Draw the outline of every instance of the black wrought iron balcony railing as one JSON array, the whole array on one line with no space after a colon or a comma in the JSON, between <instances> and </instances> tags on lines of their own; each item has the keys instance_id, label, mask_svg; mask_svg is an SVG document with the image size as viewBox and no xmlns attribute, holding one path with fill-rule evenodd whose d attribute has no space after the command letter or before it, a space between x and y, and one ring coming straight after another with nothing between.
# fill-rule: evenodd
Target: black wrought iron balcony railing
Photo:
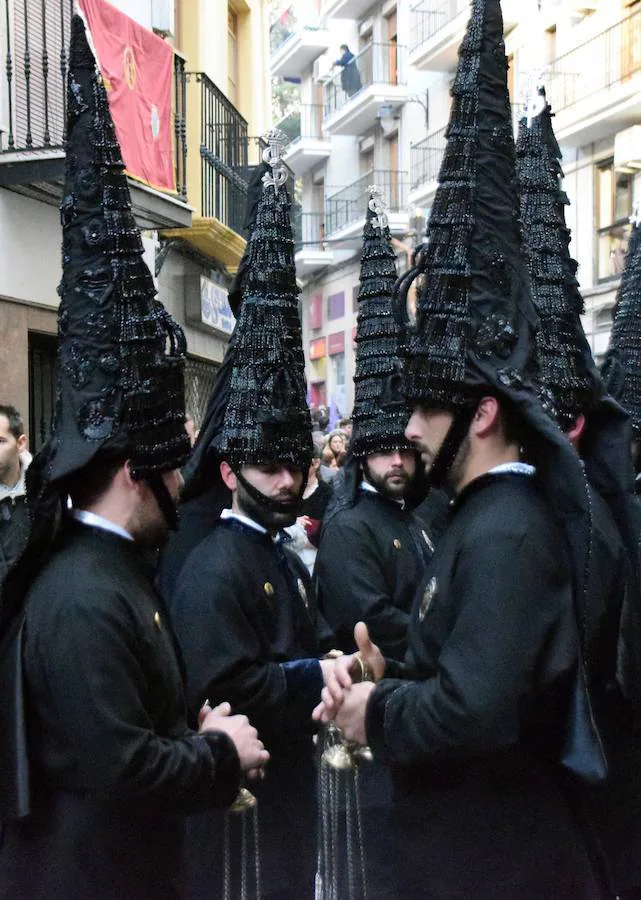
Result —
<instances>
[{"instance_id":1,"label":"black wrought iron balcony railing","mask_svg":"<svg viewBox=\"0 0 641 900\"><path fill-rule=\"evenodd\" d=\"M390 85L402 85L406 83L406 77L404 63L405 48L393 42L388 43L371 43L346 66L341 67L324 86L324 115L328 116L340 109L362 90L375 84Z\"/></svg>"},{"instance_id":2,"label":"black wrought iron balcony railing","mask_svg":"<svg viewBox=\"0 0 641 900\"><path fill-rule=\"evenodd\" d=\"M187 79L195 79L200 88L200 169L201 187L200 210L202 217L217 219L236 233L245 236L246 203L248 186L253 170L262 160L262 154L267 144L263 138L249 135L247 122L233 104L204 72L187 73ZM295 176L287 166L289 176L288 189L293 196Z\"/></svg>"},{"instance_id":3,"label":"black wrought iron balcony railing","mask_svg":"<svg viewBox=\"0 0 641 900\"><path fill-rule=\"evenodd\" d=\"M326 234L330 235L364 218L366 213L371 185L376 185L382 192L384 204L389 211L399 211L405 207L407 195L407 173L393 170L372 170L357 181L326 198L325 205L325 222Z\"/></svg>"},{"instance_id":4,"label":"black wrought iron balcony railing","mask_svg":"<svg viewBox=\"0 0 641 900\"><path fill-rule=\"evenodd\" d=\"M411 146L410 151L410 182L412 191L423 184L435 181L438 177L446 146L446 127L444 127Z\"/></svg>"},{"instance_id":5,"label":"black wrought iron balcony railing","mask_svg":"<svg viewBox=\"0 0 641 900\"><path fill-rule=\"evenodd\" d=\"M277 127L284 133L292 144L301 139L322 139L322 115L323 107L319 104L302 104L299 108L292 112L279 123Z\"/></svg>"},{"instance_id":6,"label":"black wrought iron balcony railing","mask_svg":"<svg viewBox=\"0 0 641 900\"><path fill-rule=\"evenodd\" d=\"M243 231L247 188L250 172L250 138L248 134L248 124L231 102L205 73L189 73L188 77L195 77L200 87L200 147L201 169L201 212L203 217L217 219L239 234Z\"/></svg>"},{"instance_id":7,"label":"black wrought iron balcony railing","mask_svg":"<svg viewBox=\"0 0 641 900\"><path fill-rule=\"evenodd\" d=\"M4 0L4 17L3 54L5 61L5 78L0 79L0 121L5 123L4 131L0 131L0 152L63 147L66 115L66 86L70 24L73 11L73 0L47 4L42 0L20 3Z\"/></svg>"},{"instance_id":8,"label":"black wrought iron balcony railing","mask_svg":"<svg viewBox=\"0 0 641 900\"><path fill-rule=\"evenodd\" d=\"M409 51L414 51L433 38L445 26L470 6L470 0L423 0L411 9L411 26L412 42Z\"/></svg>"},{"instance_id":9,"label":"black wrought iron balcony railing","mask_svg":"<svg viewBox=\"0 0 641 900\"><path fill-rule=\"evenodd\" d=\"M586 98L594 102L594 95L617 84L626 82L641 71L641 9L553 61L544 73L548 98L556 114L565 110Z\"/></svg>"},{"instance_id":10,"label":"black wrought iron balcony railing","mask_svg":"<svg viewBox=\"0 0 641 900\"><path fill-rule=\"evenodd\" d=\"M293 223L295 246L296 252L303 251L322 251L328 249L325 239L325 222L323 213L307 212L298 212L294 217Z\"/></svg>"},{"instance_id":11,"label":"black wrought iron balcony railing","mask_svg":"<svg viewBox=\"0 0 641 900\"><path fill-rule=\"evenodd\" d=\"M64 148L66 120L66 87L70 25L74 9L74 0L4 0L3 26L0 30L0 50L5 61L4 77L0 79L0 162L3 154L27 151L55 150ZM184 60L177 52L174 56L173 124L176 191L179 198L186 199L186 89Z\"/></svg>"}]
</instances>

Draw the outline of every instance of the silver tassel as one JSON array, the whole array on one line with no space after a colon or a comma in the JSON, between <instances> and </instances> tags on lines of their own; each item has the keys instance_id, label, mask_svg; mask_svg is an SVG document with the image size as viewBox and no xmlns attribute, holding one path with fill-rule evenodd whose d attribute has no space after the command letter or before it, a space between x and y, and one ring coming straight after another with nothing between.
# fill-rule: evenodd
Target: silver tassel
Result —
<instances>
[{"instance_id":1,"label":"silver tassel","mask_svg":"<svg viewBox=\"0 0 641 900\"><path fill-rule=\"evenodd\" d=\"M230 809L226 812L224 820L224 845L223 900L260 900L261 892L258 805L256 797L246 788L242 787ZM232 828L234 823L239 823L241 840L240 855L240 881L239 890L231 891L234 883L232 860ZM249 844L250 816L253 843L254 861L253 871L255 892L250 895L250 879L249 868L250 848Z\"/></svg>"},{"instance_id":2,"label":"silver tassel","mask_svg":"<svg viewBox=\"0 0 641 900\"><path fill-rule=\"evenodd\" d=\"M366 866L359 781L359 771L361 764L371 758L370 750L343 740L340 730L331 724L324 732L324 747L321 757L319 773L320 785L320 840L315 900L367 900ZM342 870L343 847L346 853L346 870Z\"/></svg>"}]
</instances>

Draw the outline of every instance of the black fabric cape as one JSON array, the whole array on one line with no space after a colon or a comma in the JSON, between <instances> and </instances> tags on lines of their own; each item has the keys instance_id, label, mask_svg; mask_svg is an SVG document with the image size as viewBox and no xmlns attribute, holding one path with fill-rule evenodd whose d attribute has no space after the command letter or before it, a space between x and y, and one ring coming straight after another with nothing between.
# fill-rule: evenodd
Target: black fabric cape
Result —
<instances>
[{"instance_id":1,"label":"black fabric cape","mask_svg":"<svg viewBox=\"0 0 641 900\"><path fill-rule=\"evenodd\" d=\"M28 539L30 526L29 512L27 507L25 494L15 497L7 497L0 502L0 591L7 573L23 551Z\"/></svg>"},{"instance_id":2,"label":"black fabric cape","mask_svg":"<svg viewBox=\"0 0 641 900\"><path fill-rule=\"evenodd\" d=\"M250 788L258 797L261 840L262 881L265 893L282 891L278 896L311 897L315 867L316 810L311 711L320 698L322 679L317 658L332 645L331 633L317 612L312 586L305 566L286 547L276 546L269 535L262 534L234 520L221 520L213 532L191 553L181 571L168 605L186 663L190 706L195 712L206 698L213 704L228 701L234 711L247 714L271 755L265 782ZM222 817L210 814L197 817L189 824L189 897L199 897L220 882Z\"/></svg>"},{"instance_id":3,"label":"black fabric cape","mask_svg":"<svg viewBox=\"0 0 641 900\"><path fill-rule=\"evenodd\" d=\"M396 848L390 848L392 892L383 885L376 897L490 898L599 897L583 839L574 823L561 783L567 777L556 761L564 755L566 725L572 706L579 661L578 638L573 609L572 571L564 539L548 512L533 480L520 475L487 475L477 479L458 497L450 526L442 538L418 592L411 619L406 673L412 680L385 678L372 693L367 710L367 738L377 760L393 764L397 794L393 814Z\"/></svg>"},{"instance_id":4,"label":"black fabric cape","mask_svg":"<svg viewBox=\"0 0 641 900\"><path fill-rule=\"evenodd\" d=\"M431 556L434 544L426 529L411 512L407 512L397 503L377 493L361 490L354 505L337 512L324 527L315 566L314 579L320 609L336 635L338 648L346 652L356 651L353 634L356 623L363 620L367 625L372 639L386 656L402 662L406 653L409 615L418 583Z\"/></svg>"},{"instance_id":5,"label":"black fabric cape","mask_svg":"<svg viewBox=\"0 0 641 900\"><path fill-rule=\"evenodd\" d=\"M101 898L181 897L182 836L185 814L232 802L239 786L239 761L232 743L223 733L199 735L189 729L181 668L173 634L160 597L153 589L145 563L135 544L111 533L74 523L66 523L53 556L34 582L26 598L24 668L28 697L29 742L34 789L32 814L24 821L7 823L0 858L0 897L14 900L65 897Z\"/></svg>"},{"instance_id":6,"label":"black fabric cape","mask_svg":"<svg viewBox=\"0 0 641 900\"><path fill-rule=\"evenodd\" d=\"M618 678L617 665L623 603L630 581L630 564L618 526L606 502L597 491L591 488L592 524L590 563L584 625L588 684L594 715L603 741L608 763L608 777L602 785L575 784L574 801L589 840L593 858L600 868L604 883L610 884L612 897L641 884L640 844L641 840L641 779L637 773L637 761L641 747L632 727L632 717L622 696Z\"/></svg>"},{"instance_id":7,"label":"black fabric cape","mask_svg":"<svg viewBox=\"0 0 641 900\"><path fill-rule=\"evenodd\" d=\"M219 486L215 485L179 505L179 528L171 534L169 540L160 554L156 574L156 584L161 595L166 598L172 596L177 578L189 555L202 540L209 535L217 525L221 511L230 502L227 493L222 491Z\"/></svg>"}]
</instances>

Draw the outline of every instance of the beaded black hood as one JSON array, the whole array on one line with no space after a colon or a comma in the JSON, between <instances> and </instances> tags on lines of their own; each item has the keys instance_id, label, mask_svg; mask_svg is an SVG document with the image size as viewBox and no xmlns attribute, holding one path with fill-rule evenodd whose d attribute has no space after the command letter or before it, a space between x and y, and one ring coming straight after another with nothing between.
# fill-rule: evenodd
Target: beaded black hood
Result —
<instances>
[{"instance_id":1,"label":"beaded black hood","mask_svg":"<svg viewBox=\"0 0 641 900\"><path fill-rule=\"evenodd\" d=\"M291 200L285 184L280 182L279 173L284 171L279 159L259 167L250 186L248 197L250 233L237 286L240 302L236 325L210 398L204 424L186 471L185 498L191 498L220 482L218 466L221 459L227 459L234 468L276 461L292 463L307 471L312 457L311 418L306 399L307 391L291 220Z\"/></svg>"},{"instance_id":2,"label":"beaded black hood","mask_svg":"<svg viewBox=\"0 0 641 900\"><path fill-rule=\"evenodd\" d=\"M633 227L615 307L613 326L608 349L602 369L602 373L609 392L619 401L630 417L636 438L641 437L641 224L635 220Z\"/></svg>"},{"instance_id":3,"label":"beaded black hood","mask_svg":"<svg viewBox=\"0 0 641 900\"><path fill-rule=\"evenodd\" d=\"M401 365L398 356L401 330L393 315L392 294L397 275L395 255L392 246L390 233L380 193L374 189L370 196L363 236L356 336L355 393L351 449L354 456L363 457L371 454L411 448L404 435L408 419L408 410L402 391Z\"/></svg>"},{"instance_id":4,"label":"beaded black hood","mask_svg":"<svg viewBox=\"0 0 641 900\"><path fill-rule=\"evenodd\" d=\"M576 644L586 653L585 609L590 558L591 509L586 473L571 443L544 409L537 395L536 331L538 324L522 242L518 188L500 0L473 0L471 18L460 49L445 155L424 244L416 251L414 268L400 280L395 291L395 310L408 331L403 343L405 393L411 405L453 411L451 456L444 455L445 440L430 471L431 475L440 456L446 472L460 446L480 396L496 395L520 419L527 459L535 464L537 485L565 534L575 582ZM590 713L580 714L589 770L579 773L589 779L603 778L605 765ZM572 754L572 731L570 726L558 753L561 762L577 773ZM575 701L587 709L584 665L577 668ZM407 310L414 291L416 296L416 322L410 322Z\"/></svg>"},{"instance_id":5,"label":"beaded black hood","mask_svg":"<svg viewBox=\"0 0 641 900\"><path fill-rule=\"evenodd\" d=\"M517 165L520 189L525 254L530 274L533 300L540 319L540 327L536 336L539 368L539 395L544 406L554 417L563 431L570 428L580 414L587 414L603 394L603 387L580 319L584 306L576 274L578 267L569 250L571 233L566 224L565 208L569 203L567 195L561 188L562 170L560 162L561 152L554 134L551 108L545 98L545 90L539 89L538 96L541 111L530 120L524 116L520 122L517 146Z\"/></svg>"},{"instance_id":6,"label":"beaded black hood","mask_svg":"<svg viewBox=\"0 0 641 900\"><path fill-rule=\"evenodd\" d=\"M160 475L185 464L190 448L184 426L185 416L183 371L186 348L183 332L156 298L152 277L143 259L142 239L132 212L129 189L104 87L86 36L82 18L72 17L67 94L66 170L61 215L63 233L61 297L58 315L58 377L55 416L50 440L35 457L27 472L27 493L32 528L26 548L5 581L0 612L0 632L20 609L28 586L50 555L66 507L67 479L98 458L129 456L133 477L148 481L169 524L175 526L175 511Z\"/></svg>"},{"instance_id":7,"label":"beaded black hood","mask_svg":"<svg viewBox=\"0 0 641 900\"><path fill-rule=\"evenodd\" d=\"M63 276L58 290L61 298L58 317L59 373L55 421L43 471L45 481L54 482L84 467L104 447L117 440L131 448L133 476L143 478L182 466L190 450L184 427L185 411L183 372L186 347L183 332L157 299L152 277L144 261L141 235L133 216L130 193L104 87L79 16L72 17L67 103L66 173L61 212L63 235Z\"/></svg>"},{"instance_id":8,"label":"beaded black hood","mask_svg":"<svg viewBox=\"0 0 641 900\"><path fill-rule=\"evenodd\" d=\"M411 405L419 404L453 410L469 406L475 393L488 386L518 390L533 369L535 313L530 294L529 280L522 254L514 147L501 10L499 0L473 0L471 17L459 51L459 63L452 89L453 105L447 133L447 143L425 241L415 258L415 266L398 284L395 306L408 331L403 344L405 393ZM416 296L416 322L410 324L405 310L413 291Z\"/></svg>"}]
</instances>

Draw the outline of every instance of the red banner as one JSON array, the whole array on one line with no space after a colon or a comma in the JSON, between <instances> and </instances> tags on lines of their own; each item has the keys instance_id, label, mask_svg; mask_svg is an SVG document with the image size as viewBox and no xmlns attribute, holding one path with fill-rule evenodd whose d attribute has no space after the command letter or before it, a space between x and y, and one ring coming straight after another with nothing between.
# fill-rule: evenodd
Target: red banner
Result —
<instances>
[{"instance_id":1,"label":"red banner","mask_svg":"<svg viewBox=\"0 0 641 900\"><path fill-rule=\"evenodd\" d=\"M97 57L98 64L108 93L110 108L128 174L152 187L172 192L176 189L172 142L172 112L171 101L173 62L173 48L166 42L111 5L107 0L79 0Z\"/></svg>"}]
</instances>

